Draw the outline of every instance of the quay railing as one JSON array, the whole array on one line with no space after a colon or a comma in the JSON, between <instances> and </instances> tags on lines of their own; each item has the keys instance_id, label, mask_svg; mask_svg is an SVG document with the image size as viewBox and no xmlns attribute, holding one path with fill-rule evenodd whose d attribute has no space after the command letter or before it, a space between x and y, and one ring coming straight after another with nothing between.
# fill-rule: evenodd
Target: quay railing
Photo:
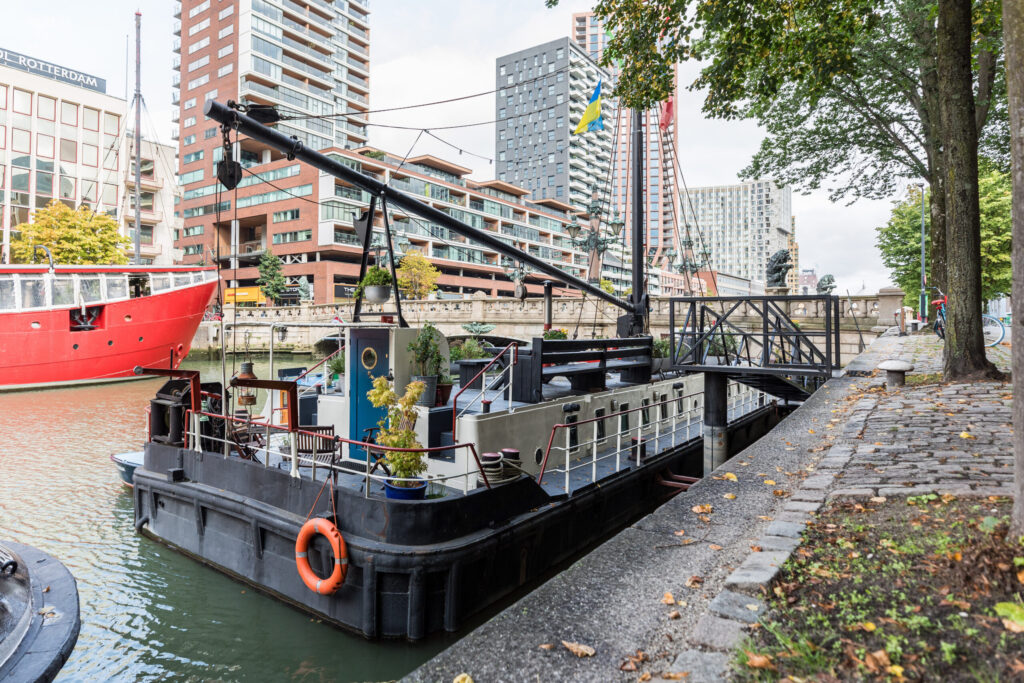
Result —
<instances>
[{"instance_id":1,"label":"quay railing","mask_svg":"<svg viewBox=\"0 0 1024 683\"><path fill-rule=\"evenodd\" d=\"M703 392L694 392L689 394L681 394L655 402L643 399L641 405L606 415L595 416L586 420L567 421L553 425L537 479L538 484L542 484L546 473L564 476L564 490L567 495L571 492L571 477L573 471L590 467L590 483L598 482L598 464L614 458L613 473L642 465L645 451L651 450L650 455L680 446L703 435L703 404L696 400ZM743 415L768 404L767 394L739 384L729 384L728 409L732 414ZM549 460L553 452L561 454L562 467L548 468ZM578 404L569 403L562 409L570 414L579 410ZM590 430L590 438L584 441L579 438L584 430ZM601 447L610 445L614 441L614 448L602 452ZM682 388L682 382L673 385L673 392ZM614 433L607 429L609 424L616 426ZM662 449L662 442L666 439L670 440Z\"/></svg>"}]
</instances>

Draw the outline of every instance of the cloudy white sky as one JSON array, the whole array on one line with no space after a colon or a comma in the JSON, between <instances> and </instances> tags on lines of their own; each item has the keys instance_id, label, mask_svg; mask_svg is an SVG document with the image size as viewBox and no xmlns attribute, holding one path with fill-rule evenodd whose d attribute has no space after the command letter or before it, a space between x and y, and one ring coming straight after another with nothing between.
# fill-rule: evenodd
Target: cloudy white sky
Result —
<instances>
[{"instance_id":1,"label":"cloudy white sky","mask_svg":"<svg viewBox=\"0 0 1024 683\"><path fill-rule=\"evenodd\" d=\"M448 98L493 89L495 57L568 34L571 12L590 9L591 0L563 0L556 10L545 9L543 0L371 0L371 108L376 109ZM0 28L0 47L75 68L107 79L109 93L124 96L126 78L126 36L134 40L134 11L142 11L143 39L143 93L154 124L143 123L143 131L170 143L173 3L168 0L105 0L97 4L72 0L52 0L46 3L17 2L18 8ZM839 293L889 285L889 277L874 246L874 228L887 220L891 203L860 201L850 206L830 203L824 191L805 196L794 192L793 206L801 252L801 266L836 275ZM763 136L754 123L705 120L700 112L701 94L685 91L679 96L679 155L689 186L735 183ZM495 114L493 94L453 104L373 116L371 122L428 127L492 120ZM439 133L453 144L486 157L494 156L493 124ZM474 169L475 178L493 178L493 168L485 161L458 152L426 137L417 143L416 152L435 154ZM370 144L404 154L417 136L414 132L371 127ZM696 67L683 65L681 83L692 81ZM133 86L134 70L128 78Z\"/></svg>"}]
</instances>

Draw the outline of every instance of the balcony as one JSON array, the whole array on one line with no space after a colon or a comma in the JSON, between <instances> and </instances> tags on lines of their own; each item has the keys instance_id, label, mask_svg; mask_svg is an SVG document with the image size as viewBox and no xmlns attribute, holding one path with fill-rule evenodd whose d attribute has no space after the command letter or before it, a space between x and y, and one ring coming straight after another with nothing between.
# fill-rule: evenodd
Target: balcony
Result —
<instances>
[{"instance_id":1,"label":"balcony","mask_svg":"<svg viewBox=\"0 0 1024 683\"><path fill-rule=\"evenodd\" d=\"M287 49L292 49L317 60L326 66L328 70L333 68L331 63L330 56L323 53L306 44L305 44L286 36L281 39Z\"/></svg>"},{"instance_id":2,"label":"balcony","mask_svg":"<svg viewBox=\"0 0 1024 683\"><path fill-rule=\"evenodd\" d=\"M359 38L365 40L369 40L368 31L360 27L355 26L349 23L348 27L348 31Z\"/></svg>"},{"instance_id":3,"label":"balcony","mask_svg":"<svg viewBox=\"0 0 1024 683\"><path fill-rule=\"evenodd\" d=\"M180 38L174 38L172 46L172 51L175 53L180 55L181 47L181 43Z\"/></svg>"},{"instance_id":4,"label":"balcony","mask_svg":"<svg viewBox=\"0 0 1024 683\"><path fill-rule=\"evenodd\" d=\"M287 30L296 33L314 40L323 40L334 36L334 32L328 29L326 36L320 32L314 31L310 28L284 16L282 20Z\"/></svg>"},{"instance_id":5,"label":"balcony","mask_svg":"<svg viewBox=\"0 0 1024 683\"><path fill-rule=\"evenodd\" d=\"M349 71L346 75L347 79L358 86L364 88L368 88L368 79L360 76Z\"/></svg>"},{"instance_id":6,"label":"balcony","mask_svg":"<svg viewBox=\"0 0 1024 683\"><path fill-rule=\"evenodd\" d=\"M352 56L348 56L346 60L347 64L352 68L355 68L368 75L369 71L368 65L364 62L354 58Z\"/></svg>"},{"instance_id":7,"label":"balcony","mask_svg":"<svg viewBox=\"0 0 1024 683\"><path fill-rule=\"evenodd\" d=\"M330 74L323 71L311 65L296 59L287 55L282 55L282 61L285 65L298 70L308 76L316 79L329 85L328 89L333 88L334 82Z\"/></svg>"},{"instance_id":8,"label":"balcony","mask_svg":"<svg viewBox=\"0 0 1024 683\"><path fill-rule=\"evenodd\" d=\"M350 40L348 43L348 48L358 54L363 55L368 57L369 52L368 47L358 43Z\"/></svg>"},{"instance_id":9,"label":"balcony","mask_svg":"<svg viewBox=\"0 0 1024 683\"><path fill-rule=\"evenodd\" d=\"M180 37L181 33L181 21L176 19L173 24L173 35Z\"/></svg>"}]
</instances>

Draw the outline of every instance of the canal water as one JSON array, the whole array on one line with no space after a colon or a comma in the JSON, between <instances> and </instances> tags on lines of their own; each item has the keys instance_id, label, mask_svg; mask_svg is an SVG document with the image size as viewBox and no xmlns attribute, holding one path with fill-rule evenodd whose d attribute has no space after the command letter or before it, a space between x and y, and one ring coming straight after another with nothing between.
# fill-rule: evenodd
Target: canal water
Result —
<instances>
[{"instance_id":1,"label":"canal water","mask_svg":"<svg viewBox=\"0 0 1024 683\"><path fill-rule=\"evenodd\" d=\"M447 645L441 638L415 645L400 642L371 642L329 626L142 536L134 531L131 490L121 482L109 454L140 449L145 437L144 409L163 380L146 379L115 384L0 394L0 538L34 545L62 560L76 577L80 594L82 626L78 642L58 681L377 681L398 679ZM186 366L202 370L204 379L220 376L219 362L186 362ZM309 359L275 358L275 366L306 365ZM257 376L268 378L266 359L256 364Z\"/></svg>"}]
</instances>

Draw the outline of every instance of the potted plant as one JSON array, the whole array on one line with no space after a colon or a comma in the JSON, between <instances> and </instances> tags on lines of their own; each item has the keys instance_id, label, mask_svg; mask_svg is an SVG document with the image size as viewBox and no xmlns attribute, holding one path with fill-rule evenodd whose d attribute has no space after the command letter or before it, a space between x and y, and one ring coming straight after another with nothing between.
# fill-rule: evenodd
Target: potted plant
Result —
<instances>
[{"instance_id":1,"label":"potted plant","mask_svg":"<svg viewBox=\"0 0 1024 683\"><path fill-rule=\"evenodd\" d=\"M652 372L663 372L667 367L669 362L670 344L668 340L664 339L658 339L653 342L652 355L653 362L652 367Z\"/></svg>"},{"instance_id":2,"label":"potted plant","mask_svg":"<svg viewBox=\"0 0 1024 683\"><path fill-rule=\"evenodd\" d=\"M450 398L453 388L453 377L448 373L442 373L439 377L437 384L437 405L441 406L445 406Z\"/></svg>"},{"instance_id":3,"label":"potted plant","mask_svg":"<svg viewBox=\"0 0 1024 683\"><path fill-rule=\"evenodd\" d=\"M373 380L373 388L366 394L373 407L386 409L386 413L378 422L379 430L376 437L377 445L394 448L422 449L422 445L417 441L414 429L417 413L414 407L423 395L425 387L423 382L412 381L408 384L403 395L399 396L385 376L379 376ZM427 464L424 460L424 451L389 451L385 457L393 479L384 483L387 498L412 500L424 498L427 486L426 480L419 479L419 475L427 471Z\"/></svg>"},{"instance_id":4,"label":"potted plant","mask_svg":"<svg viewBox=\"0 0 1024 683\"><path fill-rule=\"evenodd\" d=\"M330 376L332 385L338 382L340 376L345 373L345 352L342 351L327 361L325 374Z\"/></svg>"},{"instance_id":5,"label":"potted plant","mask_svg":"<svg viewBox=\"0 0 1024 683\"><path fill-rule=\"evenodd\" d=\"M390 272L380 266L374 265L369 268L356 289L356 296L362 296L370 303L383 303L387 301L391 294L391 286L393 281Z\"/></svg>"},{"instance_id":6,"label":"potted plant","mask_svg":"<svg viewBox=\"0 0 1024 683\"><path fill-rule=\"evenodd\" d=\"M553 328L545 331L542 337L546 340L564 340L568 338L568 333L567 329L561 328Z\"/></svg>"},{"instance_id":7,"label":"potted plant","mask_svg":"<svg viewBox=\"0 0 1024 683\"><path fill-rule=\"evenodd\" d=\"M412 380L425 383L425 391L417 404L431 407L435 405L437 384L438 377L443 360L437 340L440 336L440 332L431 323L426 322L415 339L408 345L407 350L413 353L413 358L420 374L412 376Z\"/></svg>"}]
</instances>

